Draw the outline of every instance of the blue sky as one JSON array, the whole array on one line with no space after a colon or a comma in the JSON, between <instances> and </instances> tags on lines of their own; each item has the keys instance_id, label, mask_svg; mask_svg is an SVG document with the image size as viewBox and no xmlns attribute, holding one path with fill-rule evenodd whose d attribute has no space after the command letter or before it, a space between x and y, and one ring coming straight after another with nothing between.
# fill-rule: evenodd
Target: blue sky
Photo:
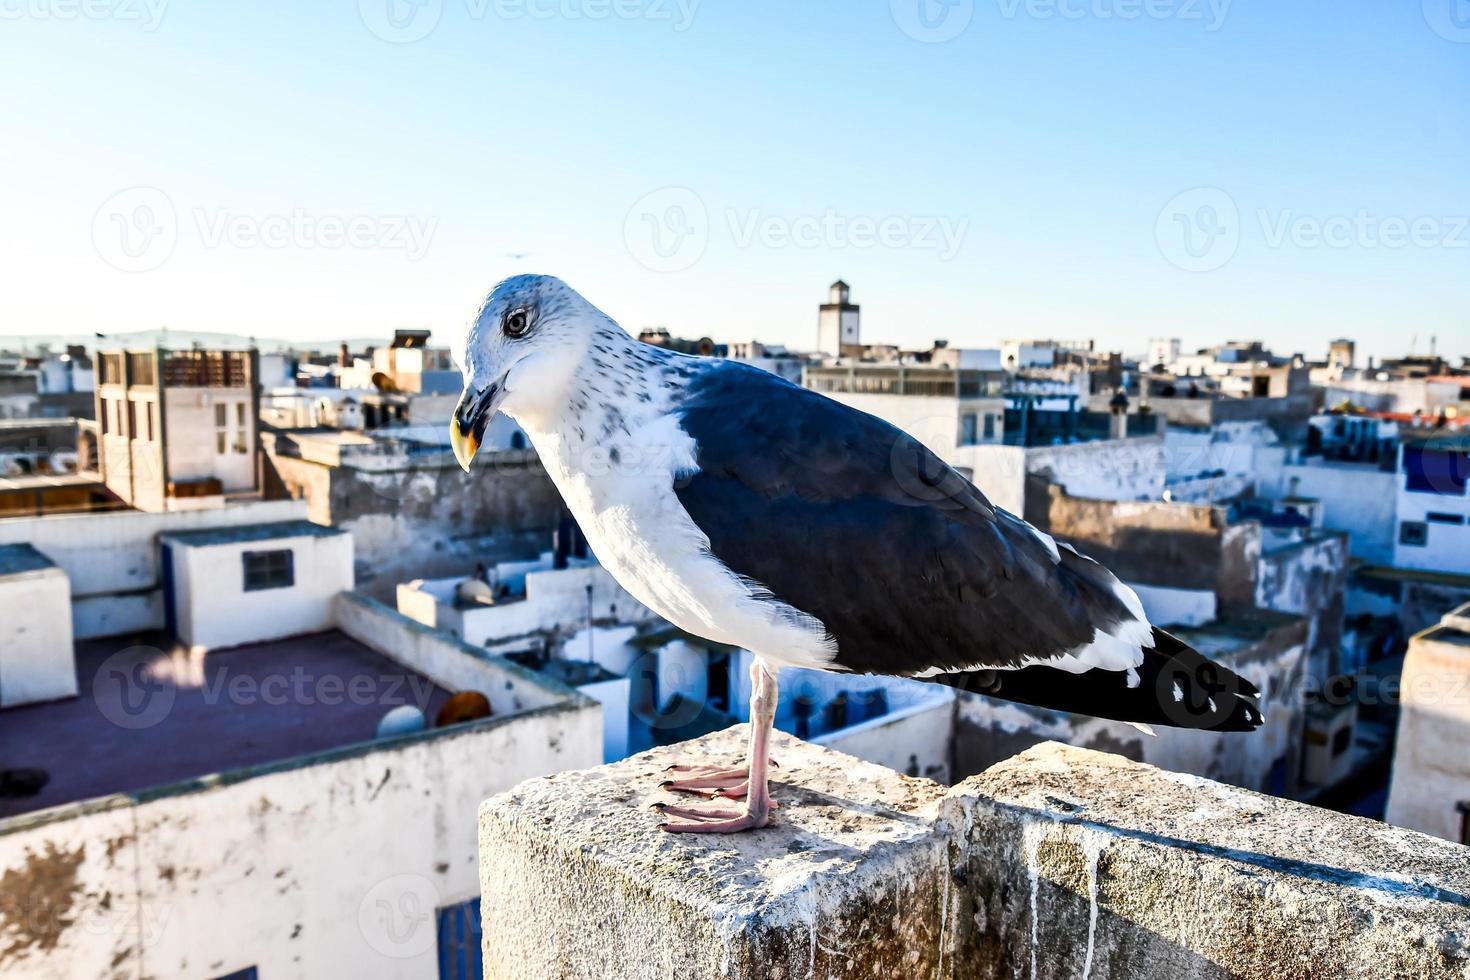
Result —
<instances>
[{"instance_id":1,"label":"blue sky","mask_svg":"<svg viewBox=\"0 0 1470 980\"><path fill-rule=\"evenodd\" d=\"M79 0L0 0L0 84L7 93L0 150L0 334L169 327L315 339L379 334L403 325L455 329L493 281L523 270L559 274L631 329L659 323L678 333L811 346L826 284L839 275L852 284L868 341L989 345L1009 336L1095 337L1101 346L1139 353L1151 335L1181 336L1188 347L1248 336L1316 356L1339 334L1380 356L1438 340L1441 353L1470 355L1470 7L1461 0L1292 0L872 0L422 0L419 8L391 0L230 4L158 0L91 0L99 16L76 15Z\"/></svg>"}]
</instances>

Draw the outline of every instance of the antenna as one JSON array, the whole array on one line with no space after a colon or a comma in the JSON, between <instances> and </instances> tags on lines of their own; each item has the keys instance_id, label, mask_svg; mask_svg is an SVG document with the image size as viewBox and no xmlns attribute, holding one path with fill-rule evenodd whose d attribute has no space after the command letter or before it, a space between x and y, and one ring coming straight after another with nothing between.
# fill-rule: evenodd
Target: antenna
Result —
<instances>
[{"instance_id":1,"label":"antenna","mask_svg":"<svg viewBox=\"0 0 1470 980\"><path fill-rule=\"evenodd\" d=\"M585 586L587 599L588 662L595 662L595 639L593 627L594 618L593 605L593 596L594 590L592 581L589 579Z\"/></svg>"}]
</instances>

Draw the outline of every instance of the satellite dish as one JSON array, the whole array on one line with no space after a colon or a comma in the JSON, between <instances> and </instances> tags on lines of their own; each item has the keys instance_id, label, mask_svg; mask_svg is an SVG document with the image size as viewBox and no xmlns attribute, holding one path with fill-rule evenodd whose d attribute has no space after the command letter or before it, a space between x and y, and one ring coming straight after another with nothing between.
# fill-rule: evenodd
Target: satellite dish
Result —
<instances>
[{"instance_id":1,"label":"satellite dish","mask_svg":"<svg viewBox=\"0 0 1470 980\"><path fill-rule=\"evenodd\" d=\"M400 705L387 712L381 719L377 727L377 734L379 738L418 732L425 730L427 726L427 719L420 709L412 705Z\"/></svg>"},{"instance_id":2,"label":"satellite dish","mask_svg":"<svg viewBox=\"0 0 1470 980\"><path fill-rule=\"evenodd\" d=\"M390 393L398 391L397 386L393 379L383 372L379 371L375 371L371 377L372 384L380 391Z\"/></svg>"},{"instance_id":3,"label":"satellite dish","mask_svg":"<svg viewBox=\"0 0 1470 980\"><path fill-rule=\"evenodd\" d=\"M467 605L481 604L486 605L493 605L495 601L495 593L493 588L483 580L471 578L463 581L456 588L456 599L461 603Z\"/></svg>"}]
</instances>

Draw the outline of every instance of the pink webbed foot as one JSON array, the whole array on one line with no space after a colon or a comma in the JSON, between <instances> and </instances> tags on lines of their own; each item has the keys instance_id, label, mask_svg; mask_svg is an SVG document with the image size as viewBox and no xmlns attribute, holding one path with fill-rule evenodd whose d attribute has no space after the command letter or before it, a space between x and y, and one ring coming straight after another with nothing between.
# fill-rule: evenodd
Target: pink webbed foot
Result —
<instances>
[{"instance_id":1,"label":"pink webbed foot","mask_svg":"<svg viewBox=\"0 0 1470 980\"><path fill-rule=\"evenodd\" d=\"M742 798L748 793L749 767L723 768L711 765L671 765L665 770L680 774L678 778L666 780L660 784L660 788L707 798ZM771 759L770 765L777 768L777 763Z\"/></svg>"},{"instance_id":2,"label":"pink webbed foot","mask_svg":"<svg viewBox=\"0 0 1470 980\"><path fill-rule=\"evenodd\" d=\"M677 818L659 823L658 828L667 833L734 833L766 826L769 822L769 814L758 814L747 809L699 805L689 806L655 803L652 808L664 816ZM775 806L774 801L770 801L771 808Z\"/></svg>"},{"instance_id":3,"label":"pink webbed foot","mask_svg":"<svg viewBox=\"0 0 1470 980\"><path fill-rule=\"evenodd\" d=\"M660 788L679 793L702 797L712 802L683 805L660 802L652 804L652 808L664 816L674 818L660 823L658 829L673 833L733 833L765 826L769 821L769 812L780 805L763 791L760 799L747 801L746 807L722 806L714 802L749 797L750 783L748 767L724 767L709 765L672 765L666 771L679 774L679 778L666 780L660 784Z\"/></svg>"}]
</instances>

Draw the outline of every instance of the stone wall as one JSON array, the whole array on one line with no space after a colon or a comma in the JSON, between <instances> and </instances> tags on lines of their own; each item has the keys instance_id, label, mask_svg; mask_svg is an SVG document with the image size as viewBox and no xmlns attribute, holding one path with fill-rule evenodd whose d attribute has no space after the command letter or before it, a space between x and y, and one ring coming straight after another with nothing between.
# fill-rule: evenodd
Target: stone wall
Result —
<instances>
[{"instance_id":1,"label":"stone wall","mask_svg":"<svg viewBox=\"0 0 1470 980\"><path fill-rule=\"evenodd\" d=\"M1124 501L1088 498L1072 494L1062 487L1049 484L1043 492L1028 493L1027 520L1112 569L1123 580L1144 584L1215 592L1223 608L1247 608L1255 604L1257 565L1261 547L1259 526L1252 523L1229 525L1224 509L1201 505L1150 501Z\"/></svg>"},{"instance_id":2,"label":"stone wall","mask_svg":"<svg viewBox=\"0 0 1470 980\"><path fill-rule=\"evenodd\" d=\"M770 828L731 837L663 835L648 804L668 798L657 788L668 762L696 757L735 763L744 747L740 728L612 765L530 781L482 805L479 824L485 977L756 978L1035 978L1039 980L1294 980L1312 978L1470 978L1470 861L1464 848L1418 834L1133 763L1120 757L1052 744L1040 745L949 790L777 734L772 752L781 764L773 792L780 805Z\"/></svg>"},{"instance_id":3,"label":"stone wall","mask_svg":"<svg viewBox=\"0 0 1470 980\"><path fill-rule=\"evenodd\" d=\"M1121 439L1089 441L1064 445L1026 448L1025 472L1044 476L1074 496L1123 501L1132 500L1156 500L1161 496L1165 483L1165 443L1162 435Z\"/></svg>"},{"instance_id":4,"label":"stone wall","mask_svg":"<svg viewBox=\"0 0 1470 980\"><path fill-rule=\"evenodd\" d=\"M397 583L413 578L430 578L469 574L479 562L491 565L498 561L537 554L546 547L565 510L558 493L532 451L510 451L493 454L466 475L448 453L400 454L371 459L371 466L349 462L339 466L278 453L267 453L267 494L306 499L312 521L349 530L355 541L357 588L382 601L393 602Z\"/></svg>"}]
</instances>

